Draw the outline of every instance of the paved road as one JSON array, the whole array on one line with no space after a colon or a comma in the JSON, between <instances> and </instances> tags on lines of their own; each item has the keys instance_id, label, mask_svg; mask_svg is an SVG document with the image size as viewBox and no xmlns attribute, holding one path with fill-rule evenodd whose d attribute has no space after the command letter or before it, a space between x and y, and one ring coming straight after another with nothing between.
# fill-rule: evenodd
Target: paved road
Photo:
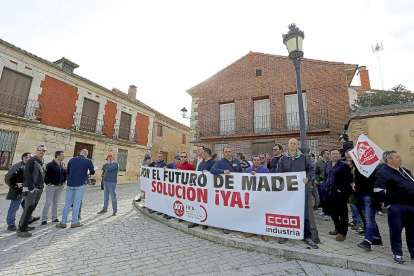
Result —
<instances>
[{"instance_id":1,"label":"paved road","mask_svg":"<svg viewBox=\"0 0 414 276\"><path fill-rule=\"evenodd\" d=\"M84 227L73 229L58 229L51 223L42 227L39 222L34 223L35 229L31 238L19 238L16 234L6 230L5 218L9 202L5 200L5 195L1 196L0 205L0 275L138 275L281 275L373 275L367 273L275 257L270 255L246 251L216 244L179 231L152 220L136 211L131 202L139 189L136 185L119 185L117 189L119 204L118 216L112 217L110 212L104 215L95 214L102 208L103 192L96 187L88 188L86 193L82 212ZM45 200L43 195L35 215L40 215ZM63 209L64 193L59 208L59 213Z\"/></svg>"}]
</instances>

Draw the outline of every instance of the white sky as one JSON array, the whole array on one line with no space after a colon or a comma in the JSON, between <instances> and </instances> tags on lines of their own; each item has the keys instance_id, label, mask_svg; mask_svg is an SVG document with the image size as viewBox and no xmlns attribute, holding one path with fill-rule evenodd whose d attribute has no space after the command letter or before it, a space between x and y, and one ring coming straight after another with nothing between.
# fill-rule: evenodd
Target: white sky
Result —
<instances>
[{"instance_id":1,"label":"white sky","mask_svg":"<svg viewBox=\"0 0 414 276\"><path fill-rule=\"evenodd\" d=\"M371 45L382 41L385 51L380 53L380 57L384 88L388 89L400 83L414 91L414 0L366 0L330 1L315 0L309 1L223 0L219 1L175 0L115 0L81 0L61 1L55 0L21 1L0 0L0 38L49 61L55 61L63 56L80 65L76 73L109 89L115 87L125 92L132 83L138 87L138 99L170 117L188 125L189 119L180 119L180 109L185 106L190 111L191 98L185 91L251 51L287 56L287 52L281 36L288 31L287 25L294 22L305 33L304 50L306 58L366 65L370 72L371 88L382 89L377 58L372 52Z\"/></svg>"}]
</instances>

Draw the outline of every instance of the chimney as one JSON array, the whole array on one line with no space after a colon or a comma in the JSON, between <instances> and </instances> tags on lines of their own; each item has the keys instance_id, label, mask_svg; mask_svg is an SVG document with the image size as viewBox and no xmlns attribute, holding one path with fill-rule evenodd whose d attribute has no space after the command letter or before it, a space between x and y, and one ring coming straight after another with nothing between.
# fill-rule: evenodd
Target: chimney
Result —
<instances>
[{"instance_id":1,"label":"chimney","mask_svg":"<svg viewBox=\"0 0 414 276\"><path fill-rule=\"evenodd\" d=\"M360 67L359 68L359 72L360 76L361 86L362 90L371 90L369 75L368 70L367 71L366 66L362 66Z\"/></svg>"},{"instance_id":2,"label":"chimney","mask_svg":"<svg viewBox=\"0 0 414 276\"><path fill-rule=\"evenodd\" d=\"M63 69L64 71L68 73L73 74L74 69L78 68L80 66L75 63L69 60L64 57L62 57L62 58L52 63L59 67Z\"/></svg>"},{"instance_id":3,"label":"chimney","mask_svg":"<svg viewBox=\"0 0 414 276\"><path fill-rule=\"evenodd\" d=\"M137 87L133 85L130 85L128 91L128 98L135 100L136 99L137 91Z\"/></svg>"}]
</instances>

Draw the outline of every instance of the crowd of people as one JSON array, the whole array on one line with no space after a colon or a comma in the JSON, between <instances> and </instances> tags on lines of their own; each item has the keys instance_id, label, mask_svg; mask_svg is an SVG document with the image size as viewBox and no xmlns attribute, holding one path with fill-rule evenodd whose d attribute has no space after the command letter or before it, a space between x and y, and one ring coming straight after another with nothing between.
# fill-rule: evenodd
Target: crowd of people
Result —
<instances>
[{"instance_id":1,"label":"crowd of people","mask_svg":"<svg viewBox=\"0 0 414 276\"><path fill-rule=\"evenodd\" d=\"M66 157L64 151L56 151L54 155L55 159L46 164L44 157L47 150L44 145L40 145L36 150L36 154L32 155L30 152L23 153L21 159L22 161L12 166L5 177L5 182L9 187L9 191L6 198L11 201L7 215L7 230L12 231L16 231L19 237L30 237L35 227L29 226L29 224L41 219L41 225L47 225L50 206L52 206L51 222L56 223L56 228L67 228L68 215L72 207L72 211L71 228L83 227L84 223L80 222L82 202L87 185L91 183L89 177L90 175L94 175L97 168L88 157L88 149L82 149L77 157L72 158L67 165L63 162ZM107 163L103 167L104 204L102 210L97 213L102 214L107 212L109 199L109 195L111 196L113 212L112 215L115 216L117 212L117 203L115 190L117 181L118 166L113 155L108 155L106 159ZM46 194L46 200L41 217L33 217L32 215L44 191ZM57 208L63 190L66 184L66 198L61 220L59 221ZM23 211L17 227L15 223L16 217L16 213L21 204Z\"/></svg>"},{"instance_id":2,"label":"crowd of people","mask_svg":"<svg viewBox=\"0 0 414 276\"><path fill-rule=\"evenodd\" d=\"M310 248L319 249L312 237L310 222L310 213L322 209L318 214L324 217L324 221L333 221L333 230L328 233L334 236L336 241L343 242L347 237L349 227L364 239L356 246L367 251L371 251L373 246L382 246L383 244L379 229L375 219L376 214L381 215L382 206L387 208L391 248L395 263L404 263L402 248L402 231L405 227L407 245L411 260L414 261L414 181L412 172L402 166L402 157L395 151L385 151L382 162L368 178L360 173L349 152L353 149L353 144L346 134L342 134L339 140L344 144L341 149L322 150L317 159L313 153L308 157L299 150L298 141L294 138L289 140L287 149L284 153L281 144L275 144L272 149L272 158L265 153L252 154L252 161L247 161L241 152L233 155L232 149L227 146L223 149L223 158L219 159L213 157L211 149L201 146L197 146L197 157L192 163L185 151L176 156L173 163L167 164L163 159L162 153L158 154L155 162L149 154L145 158L143 166L184 170L194 170L204 172L209 172L214 175L245 172L254 175L260 173L306 172L306 176L303 180L303 184L309 184L313 188L311 193L306 188L305 202L308 202L310 196L314 198L314 205L310 211L306 203L304 210L304 241ZM279 238L278 242L282 244L286 243L287 238ZM245 236L249 238L257 234L246 232ZM192 228L199 225L191 222L187 227ZM262 240L266 242L270 239L262 234ZM349 220L348 205L353 219ZM222 229L224 234L228 234L230 230ZM164 218L171 219L168 215L164 214ZM209 227L203 225L203 230ZM149 209L151 213L157 211Z\"/></svg>"}]
</instances>

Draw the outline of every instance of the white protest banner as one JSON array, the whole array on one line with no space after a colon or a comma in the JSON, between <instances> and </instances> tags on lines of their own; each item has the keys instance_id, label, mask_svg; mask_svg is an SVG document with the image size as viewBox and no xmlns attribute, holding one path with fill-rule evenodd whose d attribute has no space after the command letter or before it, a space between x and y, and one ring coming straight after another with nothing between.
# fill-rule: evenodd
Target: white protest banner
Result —
<instances>
[{"instance_id":1,"label":"white protest banner","mask_svg":"<svg viewBox=\"0 0 414 276\"><path fill-rule=\"evenodd\" d=\"M374 143L367 137L363 134L361 134L358 139L356 146L349 152L354 162L360 173L366 177L369 177L373 172L379 163L383 155L383 151Z\"/></svg>"},{"instance_id":2,"label":"white protest banner","mask_svg":"<svg viewBox=\"0 0 414 276\"><path fill-rule=\"evenodd\" d=\"M302 181L306 176L305 172L273 174L259 174L253 175L246 173L233 173L226 175L215 175L193 171L175 170L141 167L141 186L142 202L146 207L183 220L200 224L244 232L295 239L303 239L305 195L305 186Z\"/></svg>"}]
</instances>

